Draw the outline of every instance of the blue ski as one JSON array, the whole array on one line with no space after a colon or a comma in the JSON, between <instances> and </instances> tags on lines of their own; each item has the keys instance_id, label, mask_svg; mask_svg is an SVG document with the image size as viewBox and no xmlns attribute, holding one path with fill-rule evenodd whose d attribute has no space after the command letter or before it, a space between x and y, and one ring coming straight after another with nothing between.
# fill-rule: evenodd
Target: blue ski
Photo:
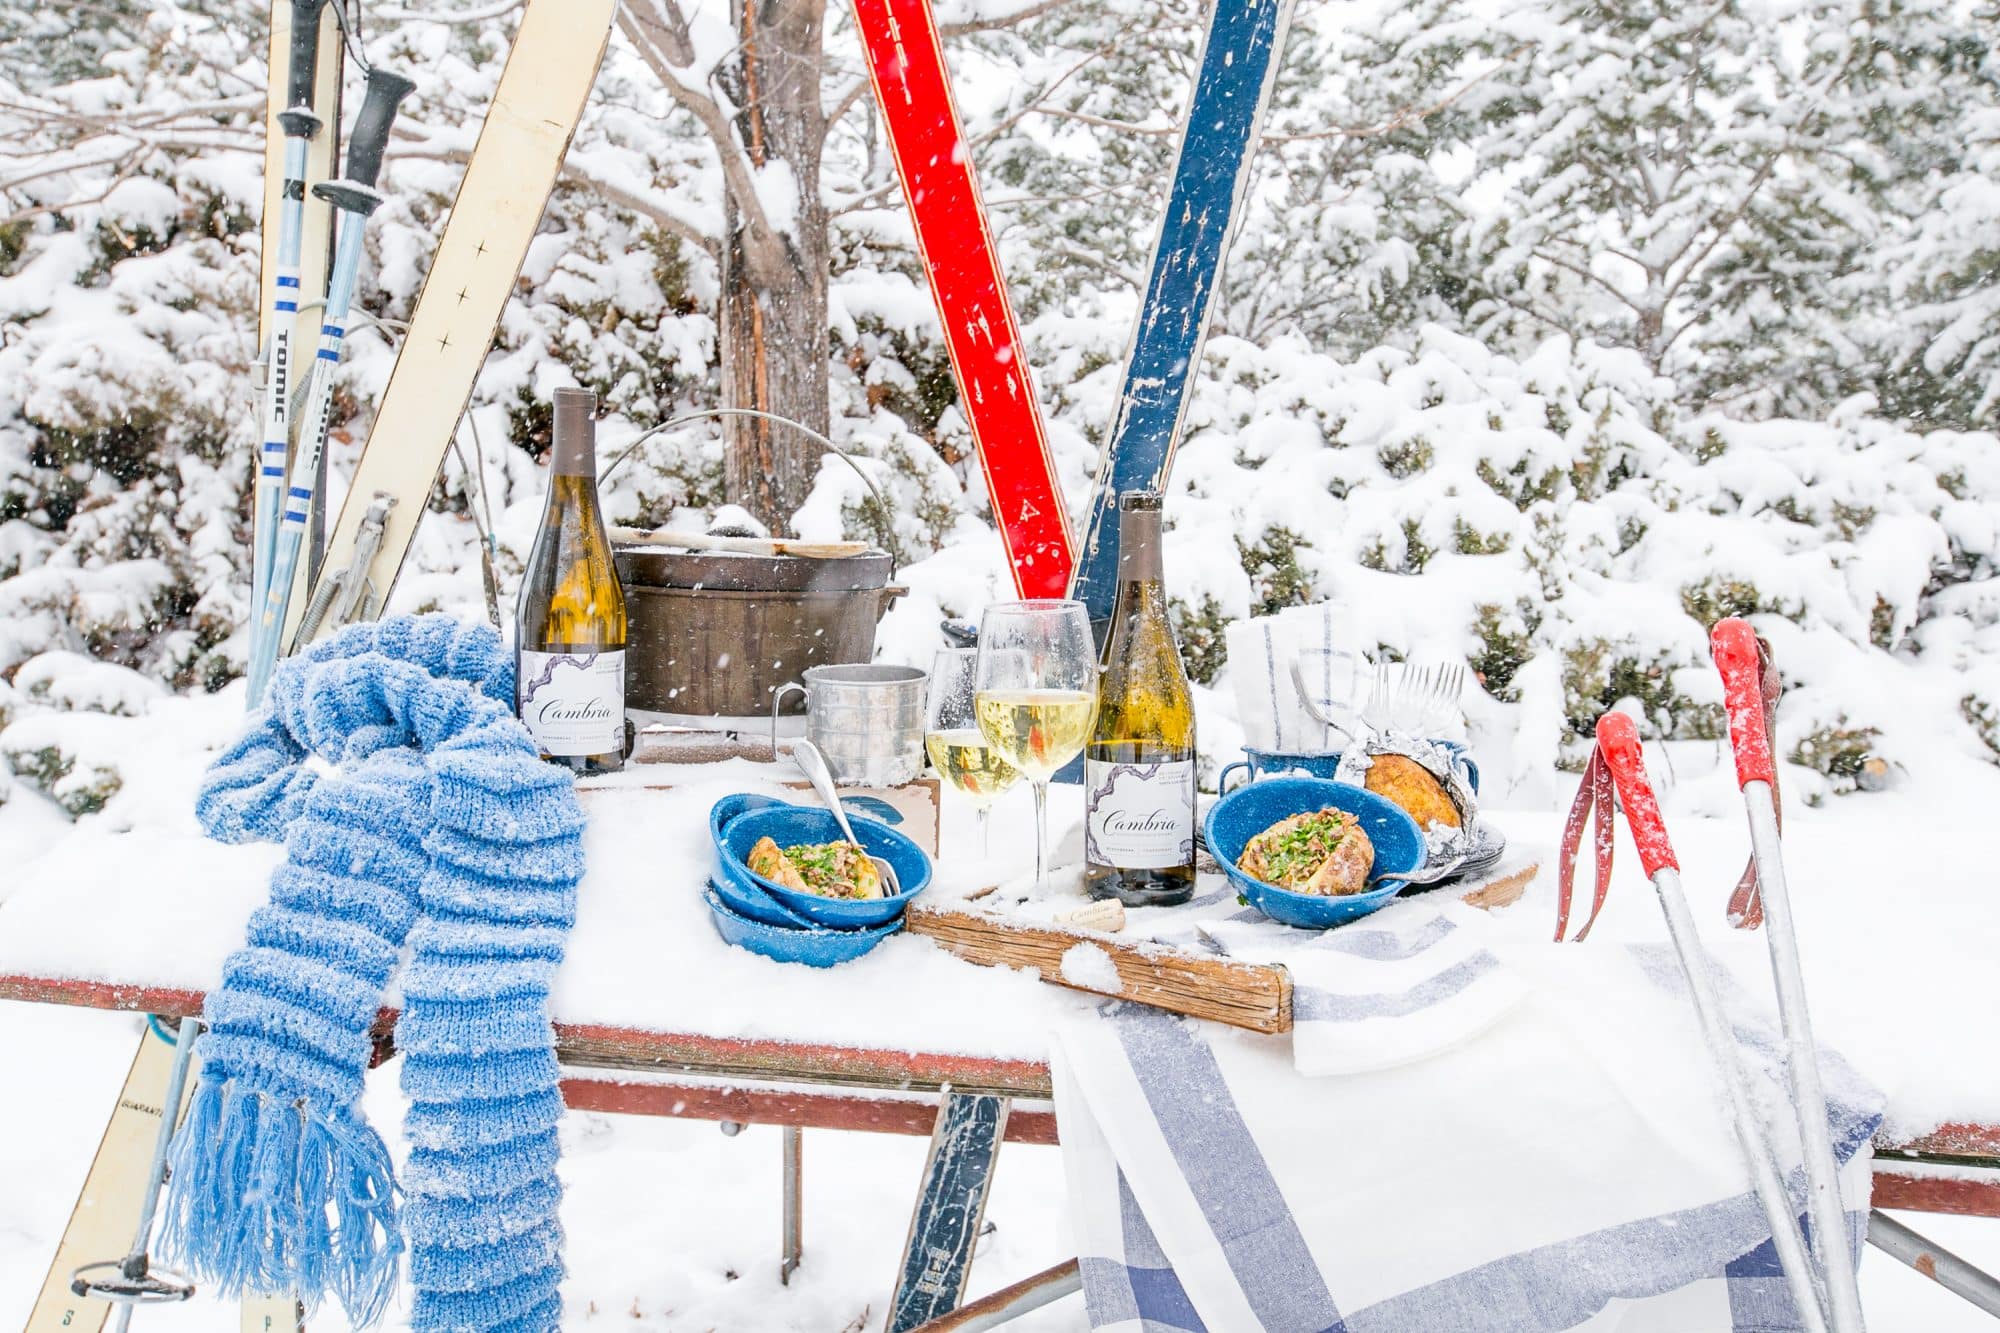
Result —
<instances>
[{"instance_id":1,"label":"blue ski","mask_svg":"<svg viewBox=\"0 0 2000 1333\"><path fill-rule=\"evenodd\" d=\"M1143 300L1132 339L1120 399L1100 465L1088 527L1070 594L1086 604L1093 622L1109 618L1115 601L1118 553L1117 498L1123 490L1164 488L1242 197L1245 192L1292 10L1294 0L1216 0Z\"/></svg>"}]
</instances>

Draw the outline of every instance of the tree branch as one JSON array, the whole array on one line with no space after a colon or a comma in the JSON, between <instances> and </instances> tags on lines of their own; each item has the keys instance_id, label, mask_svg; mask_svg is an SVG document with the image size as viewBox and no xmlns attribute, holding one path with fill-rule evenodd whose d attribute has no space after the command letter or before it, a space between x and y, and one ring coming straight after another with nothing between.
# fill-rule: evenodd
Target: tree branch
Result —
<instances>
[{"instance_id":1,"label":"tree branch","mask_svg":"<svg viewBox=\"0 0 2000 1333\"><path fill-rule=\"evenodd\" d=\"M136 174L145 154L144 148L131 153L108 185L101 192L87 198L67 200L58 204L41 204L22 209L0 219L0 227L8 227L44 214L57 214L102 203L121 185Z\"/></svg>"},{"instance_id":2,"label":"tree branch","mask_svg":"<svg viewBox=\"0 0 2000 1333\"><path fill-rule=\"evenodd\" d=\"M647 7L651 16L641 16L639 3L621 5L618 23L675 102L695 117L715 147L728 193L757 242L773 242L776 238L756 188L747 159L738 145L729 116L717 100L687 85L678 73L693 56L685 24L673 0L656 0ZM678 51L685 53L687 60L672 59Z\"/></svg>"},{"instance_id":3,"label":"tree branch","mask_svg":"<svg viewBox=\"0 0 2000 1333\"><path fill-rule=\"evenodd\" d=\"M1259 136L1262 142L1294 142L1333 138L1363 139L1386 136L1410 124L1423 121L1452 106L1479 84L1533 48L1533 43L1523 42L1511 49L1492 66L1467 80L1456 89L1429 105L1405 108L1378 125L1341 127L1289 134L1265 132Z\"/></svg>"},{"instance_id":4,"label":"tree branch","mask_svg":"<svg viewBox=\"0 0 2000 1333\"><path fill-rule=\"evenodd\" d=\"M1762 165L1735 206L1726 217L1717 223L1714 233L1707 242L1687 263L1678 276L1664 286L1663 293L1665 299L1670 302L1673 297L1741 219L1774 170L1782 151L1771 153ZM1683 245L1682 251L1669 261L1666 267L1669 272L1687 253L1688 247Z\"/></svg>"},{"instance_id":5,"label":"tree branch","mask_svg":"<svg viewBox=\"0 0 2000 1333\"><path fill-rule=\"evenodd\" d=\"M941 38L951 38L978 33L1011 29L1069 5L1074 0L1040 0L1014 13L994 18L968 20L960 22L938 24Z\"/></svg>"},{"instance_id":6,"label":"tree branch","mask_svg":"<svg viewBox=\"0 0 2000 1333\"><path fill-rule=\"evenodd\" d=\"M699 249L713 258L720 252L717 240L645 196L598 177L573 161L565 160L559 178L592 190L610 203L646 218L661 230ZM471 150L455 147L400 146L390 151L390 159L430 160L465 165L471 160Z\"/></svg>"},{"instance_id":7,"label":"tree branch","mask_svg":"<svg viewBox=\"0 0 2000 1333\"><path fill-rule=\"evenodd\" d=\"M1075 121L1123 133L1159 137L1176 136L1182 131L1178 125L1150 126L1110 119L1083 112L1057 107L1038 106L1032 109L1034 113L1055 118Z\"/></svg>"},{"instance_id":8,"label":"tree branch","mask_svg":"<svg viewBox=\"0 0 2000 1333\"><path fill-rule=\"evenodd\" d=\"M1530 251L1535 257L1596 284L1608 292L1616 299L1637 314L1644 316L1650 312L1607 279L1597 274L1586 265L1569 260L1543 248L1535 247Z\"/></svg>"},{"instance_id":9,"label":"tree branch","mask_svg":"<svg viewBox=\"0 0 2000 1333\"><path fill-rule=\"evenodd\" d=\"M373 23L423 22L450 25L480 22L502 17L523 7L527 0L498 0L500 2L475 10L435 12L400 9L381 10L368 15Z\"/></svg>"}]
</instances>

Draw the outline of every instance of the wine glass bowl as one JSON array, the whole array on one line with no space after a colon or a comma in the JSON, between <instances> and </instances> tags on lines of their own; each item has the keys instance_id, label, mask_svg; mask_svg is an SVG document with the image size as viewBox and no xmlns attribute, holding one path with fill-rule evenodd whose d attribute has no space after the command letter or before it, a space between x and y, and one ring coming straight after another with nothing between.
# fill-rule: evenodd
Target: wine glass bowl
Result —
<instances>
[{"instance_id":1,"label":"wine glass bowl","mask_svg":"<svg viewBox=\"0 0 2000 1333\"><path fill-rule=\"evenodd\" d=\"M1091 733L1097 707L1098 662L1085 607L1074 600L1043 599L995 604L983 616L976 662L974 706L978 729L989 745L1029 780L1035 799L1037 892L1046 889L1047 853L1046 788L1054 774L1080 755Z\"/></svg>"},{"instance_id":2,"label":"wine glass bowl","mask_svg":"<svg viewBox=\"0 0 2000 1333\"><path fill-rule=\"evenodd\" d=\"M988 824L992 802L1020 778L1020 771L992 747L979 727L976 706L977 648L949 648L938 651L932 665L926 710L925 739L927 752L944 783L972 804L980 833L982 859L990 853Z\"/></svg>"}]
</instances>

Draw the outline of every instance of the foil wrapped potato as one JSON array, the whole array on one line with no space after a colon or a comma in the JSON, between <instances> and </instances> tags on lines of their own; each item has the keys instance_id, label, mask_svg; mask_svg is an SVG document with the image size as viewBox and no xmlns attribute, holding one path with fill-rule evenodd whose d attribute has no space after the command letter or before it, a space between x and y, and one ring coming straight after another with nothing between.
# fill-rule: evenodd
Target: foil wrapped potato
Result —
<instances>
[{"instance_id":1,"label":"foil wrapped potato","mask_svg":"<svg viewBox=\"0 0 2000 1333\"><path fill-rule=\"evenodd\" d=\"M1461 814L1442 782L1419 762L1405 755L1389 753L1378 753L1371 756L1364 784L1367 789L1393 802L1410 814L1421 829L1427 830L1435 823L1456 829L1462 826Z\"/></svg>"}]
</instances>

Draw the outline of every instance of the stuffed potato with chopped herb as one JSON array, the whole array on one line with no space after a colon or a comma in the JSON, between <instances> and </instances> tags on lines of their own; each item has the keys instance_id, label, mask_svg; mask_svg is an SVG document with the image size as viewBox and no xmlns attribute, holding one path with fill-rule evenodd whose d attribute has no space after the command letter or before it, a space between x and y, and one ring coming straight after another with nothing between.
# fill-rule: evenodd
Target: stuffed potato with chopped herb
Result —
<instances>
[{"instance_id":1,"label":"stuffed potato with chopped herb","mask_svg":"<svg viewBox=\"0 0 2000 1333\"><path fill-rule=\"evenodd\" d=\"M822 844L800 844L780 849L771 837L761 837L750 852L746 862L753 872L785 888L831 898L864 900L884 897L879 871L866 853L854 844L839 841Z\"/></svg>"},{"instance_id":2,"label":"stuffed potato with chopped herb","mask_svg":"<svg viewBox=\"0 0 2000 1333\"><path fill-rule=\"evenodd\" d=\"M1338 808L1330 808L1292 815L1251 838L1237 862L1238 869L1265 883L1291 891L1326 896L1355 894L1366 888L1374 859L1374 846L1356 819Z\"/></svg>"}]
</instances>

